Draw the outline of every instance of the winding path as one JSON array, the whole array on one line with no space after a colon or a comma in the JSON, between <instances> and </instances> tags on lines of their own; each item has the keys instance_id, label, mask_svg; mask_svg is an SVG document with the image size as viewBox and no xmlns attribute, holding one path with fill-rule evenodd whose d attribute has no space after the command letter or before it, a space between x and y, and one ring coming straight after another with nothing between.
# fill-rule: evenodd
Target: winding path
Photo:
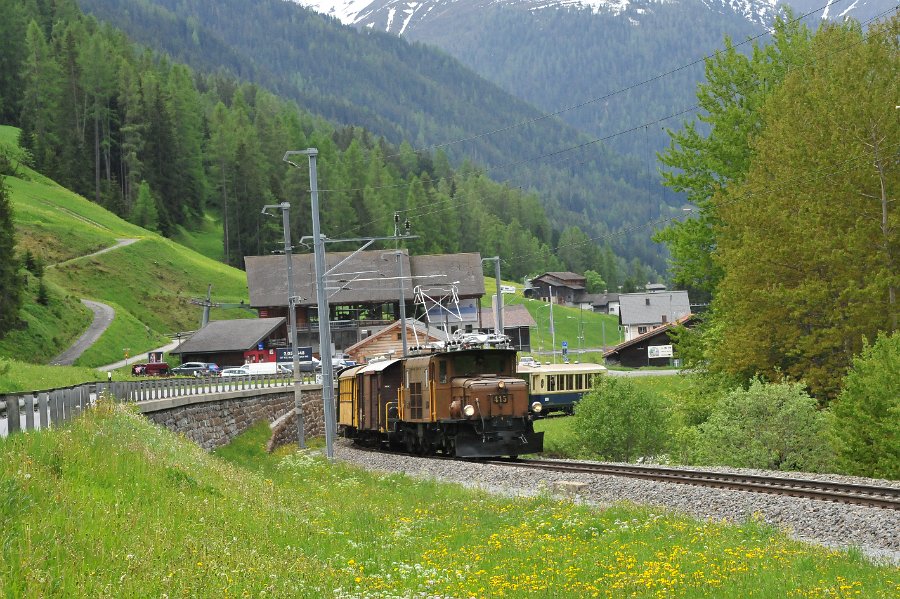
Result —
<instances>
[{"instance_id":1,"label":"winding path","mask_svg":"<svg viewBox=\"0 0 900 599\"><path fill-rule=\"evenodd\" d=\"M108 305L90 300L81 299L82 303L93 311L94 315L92 323L84 333L66 350L51 361L52 365L72 365L76 359L82 355L89 347L95 343L111 323L115 315L115 310Z\"/></svg>"},{"instance_id":2,"label":"winding path","mask_svg":"<svg viewBox=\"0 0 900 599\"><path fill-rule=\"evenodd\" d=\"M94 315L92 323L84 333L67 349L52 360L51 365L72 365L89 347L95 343L112 322L115 316L115 310L107 304L82 298L81 302L93 311ZM89 254L70 259L50 266L54 267L66 264L73 261L101 254L133 244L140 240L135 238L119 238L116 244Z\"/></svg>"}]
</instances>

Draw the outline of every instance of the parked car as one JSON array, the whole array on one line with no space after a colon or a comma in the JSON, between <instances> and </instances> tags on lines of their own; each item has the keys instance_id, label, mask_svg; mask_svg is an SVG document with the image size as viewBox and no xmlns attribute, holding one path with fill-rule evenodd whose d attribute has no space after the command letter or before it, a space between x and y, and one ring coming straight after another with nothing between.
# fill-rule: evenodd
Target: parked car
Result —
<instances>
[{"instance_id":1,"label":"parked car","mask_svg":"<svg viewBox=\"0 0 900 599\"><path fill-rule=\"evenodd\" d=\"M235 367L231 368L226 368L221 370L220 377L233 377L248 376L249 374L248 370L244 367Z\"/></svg>"},{"instance_id":2,"label":"parked car","mask_svg":"<svg viewBox=\"0 0 900 599\"><path fill-rule=\"evenodd\" d=\"M533 357L529 356L522 356L519 360L519 366L535 367L541 365Z\"/></svg>"},{"instance_id":3,"label":"parked car","mask_svg":"<svg viewBox=\"0 0 900 599\"><path fill-rule=\"evenodd\" d=\"M179 366L172 369L172 374L186 376L197 376L197 377L210 375L219 371L219 366L213 363L197 362L186 362Z\"/></svg>"},{"instance_id":4,"label":"parked car","mask_svg":"<svg viewBox=\"0 0 900 599\"><path fill-rule=\"evenodd\" d=\"M169 365L165 362L152 362L150 363L138 363L132 365L131 373L135 376L168 376L171 372Z\"/></svg>"}]
</instances>

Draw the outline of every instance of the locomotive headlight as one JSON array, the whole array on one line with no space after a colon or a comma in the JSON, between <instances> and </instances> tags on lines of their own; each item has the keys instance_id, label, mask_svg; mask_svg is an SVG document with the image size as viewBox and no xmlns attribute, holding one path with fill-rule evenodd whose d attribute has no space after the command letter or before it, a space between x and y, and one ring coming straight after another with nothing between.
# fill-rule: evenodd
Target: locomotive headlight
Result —
<instances>
[{"instance_id":1,"label":"locomotive headlight","mask_svg":"<svg viewBox=\"0 0 900 599\"><path fill-rule=\"evenodd\" d=\"M502 390L506 387L505 381L501 380L498 383L498 388Z\"/></svg>"},{"instance_id":2,"label":"locomotive headlight","mask_svg":"<svg viewBox=\"0 0 900 599\"><path fill-rule=\"evenodd\" d=\"M532 411L535 413L539 413L541 412L543 407L540 401L535 401L531 406Z\"/></svg>"},{"instance_id":3,"label":"locomotive headlight","mask_svg":"<svg viewBox=\"0 0 900 599\"><path fill-rule=\"evenodd\" d=\"M475 407L472 405L466 405L463 409L463 414L467 417L472 417L475 413Z\"/></svg>"}]
</instances>

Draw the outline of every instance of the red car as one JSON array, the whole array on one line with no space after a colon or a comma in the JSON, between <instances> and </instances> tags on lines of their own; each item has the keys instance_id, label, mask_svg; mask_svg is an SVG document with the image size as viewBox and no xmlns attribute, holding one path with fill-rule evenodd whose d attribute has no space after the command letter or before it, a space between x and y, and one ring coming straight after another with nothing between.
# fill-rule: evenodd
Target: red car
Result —
<instances>
[{"instance_id":1,"label":"red car","mask_svg":"<svg viewBox=\"0 0 900 599\"><path fill-rule=\"evenodd\" d=\"M133 376L168 376L171 374L171 370L168 364L164 362L157 362L155 363L145 363L133 364L131 372Z\"/></svg>"}]
</instances>

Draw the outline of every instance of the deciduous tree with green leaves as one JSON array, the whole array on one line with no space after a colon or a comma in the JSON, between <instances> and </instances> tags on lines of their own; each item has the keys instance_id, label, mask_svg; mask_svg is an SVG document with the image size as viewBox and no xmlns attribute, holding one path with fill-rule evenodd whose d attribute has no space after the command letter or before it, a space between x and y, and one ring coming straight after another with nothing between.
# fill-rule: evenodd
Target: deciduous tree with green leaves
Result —
<instances>
[{"instance_id":1,"label":"deciduous tree with green leaves","mask_svg":"<svg viewBox=\"0 0 900 599\"><path fill-rule=\"evenodd\" d=\"M717 227L721 220L711 198L730 185L743 180L749 168L754 151L751 141L763 128L764 123L760 108L788 71L800 63L811 35L807 27L787 13L775 21L771 45L755 44L749 56L744 54L727 38L725 48L706 60L706 81L698 86L699 125L690 121L679 131L669 131L671 143L667 151L659 155L659 159L668 170L663 173L665 185L686 195L695 208L691 217L675 223L656 234L655 239L666 243L671 253L671 270L675 283L708 293L714 293L723 272L712 256L717 247Z\"/></svg>"},{"instance_id":2,"label":"deciduous tree with green leaves","mask_svg":"<svg viewBox=\"0 0 900 599\"><path fill-rule=\"evenodd\" d=\"M576 405L574 417L576 434L578 442L588 456L594 456L617 461L631 461L639 457L657 455L665 449L668 432L669 416L664 398L639 386L624 378L606 376Z\"/></svg>"},{"instance_id":3,"label":"deciduous tree with green leaves","mask_svg":"<svg viewBox=\"0 0 900 599\"><path fill-rule=\"evenodd\" d=\"M833 456L828 439L828 421L826 415L818 409L816 401L805 392L802 384L791 382L767 383L755 378L748 389L737 388L726 394L714 408L708 420L699 426L699 456L703 463L739 467L818 472L826 471L833 465Z\"/></svg>"},{"instance_id":4,"label":"deciduous tree with green leaves","mask_svg":"<svg viewBox=\"0 0 900 599\"><path fill-rule=\"evenodd\" d=\"M759 373L774 381L783 373L807 383L812 393L823 400L835 397L853 356L862 349L863 338L896 329L897 307L894 290L900 283L900 213L897 209L897 191L900 186L900 164L897 160L900 120L894 107L900 94L900 45L900 17L896 16L864 33L857 24L824 25L813 39L804 68L792 70L759 111L766 126L753 140L753 157L743 183L731 186L712 201L718 216L716 261L724 273L715 302L726 333L709 357L713 368L749 376Z\"/></svg>"}]
</instances>

